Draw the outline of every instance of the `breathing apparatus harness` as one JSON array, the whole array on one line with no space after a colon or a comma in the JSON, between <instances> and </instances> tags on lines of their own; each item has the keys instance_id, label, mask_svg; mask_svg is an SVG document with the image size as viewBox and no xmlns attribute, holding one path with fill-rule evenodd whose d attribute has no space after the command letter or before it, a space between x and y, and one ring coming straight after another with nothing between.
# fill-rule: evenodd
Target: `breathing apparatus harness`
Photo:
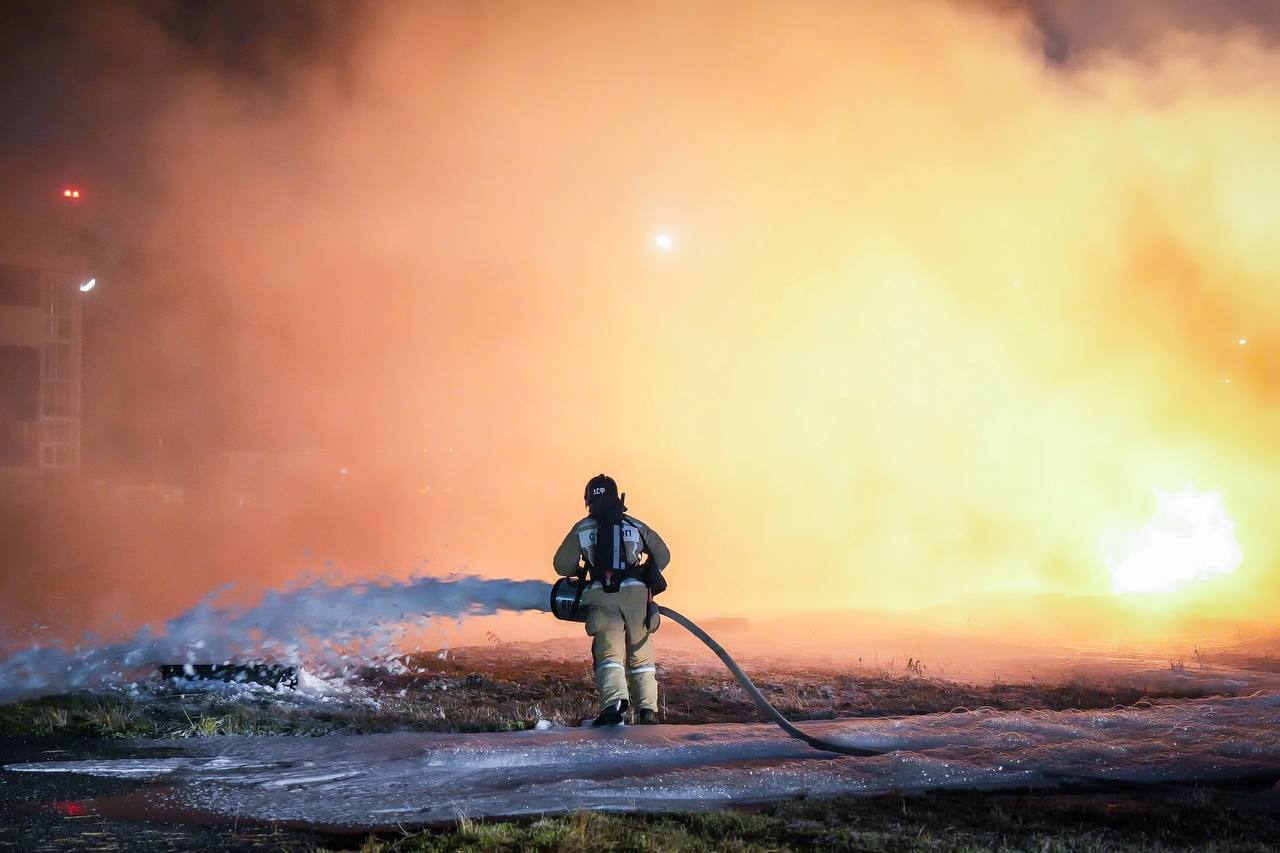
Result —
<instances>
[{"instance_id":1,"label":"breathing apparatus harness","mask_svg":"<svg viewBox=\"0 0 1280 853\"><path fill-rule=\"evenodd\" d=\"M642 527L626 520L625 492L619 496L615 481L604 475L599 475L588 482L583 495L591 517L596 521L594 563L583 548L582 555L584 573L578 576L573 607L577 610L583 591L597 581L606 594L618 593L624 581L637 580L644 584L648 591L649 603L644 625L647 630L657 631L659 618L657 606L652 598L667 588L665 579L652 563L652 559ZM624 525L635 530L639 536L642 553L650 556L642 563L634 564L628 563L623 530Z\"/></svg>"}]
</instances>

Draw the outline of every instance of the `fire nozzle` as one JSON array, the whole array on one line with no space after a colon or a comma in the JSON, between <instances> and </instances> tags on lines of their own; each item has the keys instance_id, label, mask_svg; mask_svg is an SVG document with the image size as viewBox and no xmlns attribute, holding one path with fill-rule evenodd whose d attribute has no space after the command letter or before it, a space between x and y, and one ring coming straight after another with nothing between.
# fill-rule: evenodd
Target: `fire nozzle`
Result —
<instances>
[{"instance_id":1,"label":"fire nozzle","mask_svg":"<svg viewBox=\"0 0 1280 853\"><path fill-rule=\"evenodd\" d=\"M581 596L586 587L586 580L562 577L552 585L550 596L550 611L557 619L575 622L586 622L587 616L586 608L581 605Z\"/></svg>"}]
</instances>

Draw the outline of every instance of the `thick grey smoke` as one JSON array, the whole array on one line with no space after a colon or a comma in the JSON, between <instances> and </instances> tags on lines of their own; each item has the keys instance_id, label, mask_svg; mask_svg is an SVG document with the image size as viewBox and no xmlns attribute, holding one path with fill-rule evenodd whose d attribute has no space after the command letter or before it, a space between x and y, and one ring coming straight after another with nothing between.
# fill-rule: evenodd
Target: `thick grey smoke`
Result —
<instances>
[{"instance_id":1,"label":"thick grey smoke","mask_svg":"<svg viewBox=\"0 0 1280 853\"><path fill-rule=\"evenodd\" d=\"M1169 42L1196 36L1226 37L1243 34L1272 43L1280 36L1280 5L1268 0L1129 0L1121 3L1104 3L1085 0L956 0L957 4L991 8L1006 13L1018 13L1029 19L1040 36L1045 57L1053 63L1068 65L1103 52L1148 58L1166 48Z\"/></svg>"}]
</instances>

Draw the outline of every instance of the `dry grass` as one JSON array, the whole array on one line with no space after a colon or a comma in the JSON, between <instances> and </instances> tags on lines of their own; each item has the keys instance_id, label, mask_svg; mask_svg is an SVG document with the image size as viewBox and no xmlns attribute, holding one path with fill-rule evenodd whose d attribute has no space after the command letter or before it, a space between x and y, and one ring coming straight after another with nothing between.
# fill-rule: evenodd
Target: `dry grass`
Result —
<instances>
[{"instance_id":1,"label":"dry grass","mask_svg":"<svg viewBox=\"0 0 1280 853\"><path fill-rule=\"evenodd\" d=\"M203 737L232 734L321 735L331 733L378 733L403 730L454 732L512 731L532 728L540 719L571 726L594 716L598 708L589 662L525 655L507 646L456 650L443 660L434 653L404 660L409 670L401 674L366 669L360 681L376 701L356 697L321 703L281 701L269 693L231 698L215 689L205 693L197 683L140 694L137 699L106 699L79 694L0 707L0 736ZM1149 693L1135 686L1029 682L970 685L929 677L923 664L897 676L871 671L756 665L749 669L758 687L782 713L796 720L908 715L977 708L1054 710L1108 708L1160 697L1197 698L1204 692L1197 686ZM763 721L739 684L723 670L672 667L660 670L660 710L664 723L683 724Z\"/></svg>"},{"instance_id":2,"label":"dry grass","mask_svg":"<svg viewBox=\"0 0 1280 853\"><path fill-rule=\"evenodd\" d=\"M368 837L359 848L367 853L461 851L586 851L609 850L646 851L773 851L790 850L933 851L1028 850L1073 853L1203 850L1262 852L1280 843L1280 820L1270 802L1206 789L1152 796L949 793L915 797L888 796L814 801L798 800L755 811L736 810L662 815L618 815L584 812L519 821L477 821L461 818L454 827L433 829L397 838Z\"/></svg>"}]
</instances>

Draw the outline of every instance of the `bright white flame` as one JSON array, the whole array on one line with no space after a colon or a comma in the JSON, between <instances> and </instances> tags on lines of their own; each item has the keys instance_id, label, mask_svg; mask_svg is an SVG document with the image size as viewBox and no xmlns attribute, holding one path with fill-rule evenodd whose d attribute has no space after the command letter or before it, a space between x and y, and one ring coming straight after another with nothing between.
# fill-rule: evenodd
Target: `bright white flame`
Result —
<instances>
[{"instance_id":1,"label":"bright white flame","mask_svg":"<svg viewBox=\"0 0 1280 853\"><path fill-rule=\"evenodd\" d=\"M1129 537L1106 560L1112 575L1113 589L1118 592L1140 592L1167 591L1185 583L1235 571L1244 558L1235 534L1235 524L1228 513L1218 492L1198 493L1188 487L1177 493L1157 492L1157 509L1150 521L1135 535Z\"/></svg>"},{"instance_id":2,"label":"bright white flame","mask_svg":"<svg viewBox=\"0 0 1280 853\"><path fill-rule=\"evenodd\" d=\"M674 248L674 238L668 233L663 232L656 235L654 239L654 243L659 250L666 252Z\"/></svg>"},{"instance_id":3,"label":"bright white flame","mask_svg":"<svg viewBox=\"0 0 1280 853\"><path fill-rule=\"evenodd\" d=\"M91 278L79 286L79 290L82 292L88 292L96 286L96 276L95 278Z\"/></svg>"}]
</instances>

